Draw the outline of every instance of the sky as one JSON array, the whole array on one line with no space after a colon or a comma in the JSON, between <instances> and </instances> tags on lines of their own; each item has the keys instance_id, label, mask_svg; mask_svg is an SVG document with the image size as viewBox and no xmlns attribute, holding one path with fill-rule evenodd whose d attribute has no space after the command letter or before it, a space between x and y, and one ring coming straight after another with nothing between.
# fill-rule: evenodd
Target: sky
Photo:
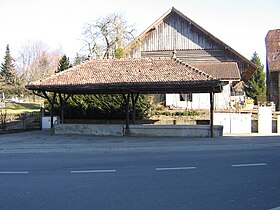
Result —
<instances>
[{"instance_id":1,"label":"sky","mask_svg":"<svg viewBox=\"0 0 280 210\"><path fill-rule=\"evenodd\" d=\"M73 59L77 53L82 53L81 49L84 45L80 40L83 27L88 23L93 22L99 18L112 13L122 13L129 24L133 24L137 31L136 36L142 32L173 6L199 25L222 41L250 60L254 52L257 52L260 57L263 64L265 65L265 37L268 31L274 29L280 29L280 0L137 0L120 0L116 1L112 0L6 0L0 0L0 62L2 64L6 46L9 43L11 54L15 59L19 54L19 52L23 45L29 41L41 41L54 50L59 49L69 57Z\"/></svg>"}]
</instances>

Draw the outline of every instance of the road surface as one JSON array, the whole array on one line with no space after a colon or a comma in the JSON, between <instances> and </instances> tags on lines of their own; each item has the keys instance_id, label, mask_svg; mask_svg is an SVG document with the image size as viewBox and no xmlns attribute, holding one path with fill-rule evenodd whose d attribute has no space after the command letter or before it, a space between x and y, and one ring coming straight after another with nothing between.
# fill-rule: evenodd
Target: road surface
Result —
<instances>
[{"instance_id":1,"label":"road surface","mask_svg":"<svg viewBox=\"0 0 280 210\"><path fill-rule=\"evenodd\" d=\"M107 137L53 136L40 132L30 132L18 134L0 135L0 209L131 209L272 209L280 206L280 136L262 137L226 137L215 139L150 138L130 137Z\"/></svg>"}]
</instances>

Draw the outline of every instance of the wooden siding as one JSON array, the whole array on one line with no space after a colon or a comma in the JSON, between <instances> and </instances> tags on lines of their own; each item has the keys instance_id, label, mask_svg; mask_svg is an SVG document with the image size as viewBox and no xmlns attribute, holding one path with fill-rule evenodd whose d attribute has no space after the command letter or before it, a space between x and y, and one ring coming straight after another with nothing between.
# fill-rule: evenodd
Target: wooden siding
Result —
<instances>
[{"instance_id":1,"label":"wooden siding","mask_svg":"<svg viewBox=\"0 0 280 210\"><path fill-rule=\"evenodd\" d=\"M213 62L226 61L225 55L224 51L220 50L216 50L208 51L208 52L204 50L178 50L176 54L177 58L178 58L189 63L196 63L209 62ZM169 50L170 51L152 51L146 52L148 51L142 51L141 53L141 57L155 57L153 58L162 57L172 57L173 51Z\"/></svg>"},{"instance_id":2,"label":"wooden siding","mask_svg":"<svg viewBox=\"0 0 280 210\"><path fill-rule=\"evenodd\" d=\"M271 72L267 71L267 99L268 101L272 101L274 102L276 106L276 110L280 110L279 97L280 88L279 79L279 73L277 72Z\"/></svg>"},{"instance_id":3,"label":"wooden siding","mask_svg":"<svg viewBox=\"0 0 280 210\"><path fill-rule=\"evenodd\" d=\"M177 51L177 58L181 59L189 63L216 62L218 61L223 62L237 62L243 80L247 81L256 69L250 64L244 58L233 51L228 49L228 47L216 39L211 35L202 30L189 20L179 15L174 10L170 14L163 18L161 22L150 28L147 32L132 43L129 49L126 53L126 58L155 57L171 57L174 49Z\"/></svg>"},{"instance_id":4,"label":"wooden siding","mask_svg":"<svg viewBox=\"0 0 280 210\"><path fill-rule=\"evenodd\" d=\"M235 55L227 50L178 50L176 54L176 57L190 64L200 63L219 62L237 62L238 66L240 70L240 74L242 74L247 66L245 65L247 64ZM169 50L167 51L142 51L141 53L141 57L149 57L153 58L166 57L172 57L173 50Z\"/></svg>"},{"instance_id":5,"label":"wooden siding","mask_svg":"<svg viewBox=\"0 0 280 210\"><path fill-rule=\"evenodd\" d=\"M199 49L223 49L223 47L214 40L196 28L190 23L174 13L171 13L163 22L148 32L146 36L142 41L142 47L141 51L149 51L166 50L170 50L177 49L175 50L188 49L196 50Z\"/></svg>"}]
</instances>

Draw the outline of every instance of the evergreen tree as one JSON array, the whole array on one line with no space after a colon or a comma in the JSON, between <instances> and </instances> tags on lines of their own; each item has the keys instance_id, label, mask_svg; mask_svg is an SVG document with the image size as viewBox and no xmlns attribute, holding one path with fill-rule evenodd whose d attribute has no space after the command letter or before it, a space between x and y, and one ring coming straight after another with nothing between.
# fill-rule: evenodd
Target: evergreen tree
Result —
<instances>
[{"instance_id":1,"label":"evergreen tree","mask_svg":"<svg viewBox=\"0 0 280 210\"><path fill-rule=\"evenodd\" d=\"M254 99L255 104L259 103L257 102L265 101L266 99L266 84L265 77L264 66L261 62L259 57L257 53L255 52L251 60L257 67L257 69L256 71L250 79L245 83L244 88L246 95L251 98Z\"/></svg>"},{"instance_id":2,"label":"evergreen tree","mask_svg":"<svg viewBox=\"0 0 280 210\"><path fill-rule=\"evenodd\" d=\"M10 52L9 45L7 45L6 48L5 56L4 57L4 61L1 65L0 70L1 68L0 74L4 79L6 84L9 85L14 85L16 82L16 74L14 64L14 60L11 55Z\"/></svg>"},{"instance_id":3,"label":"evergreen tree","mask_svg":"<svg viewBox=\"0 0 280 210\"><path fill-rule=\"evenodd\" d=\"M61 59L59 61L56 73L60 72L72 67L72 65L70 63L69 58L65 55L63 55Z\"/></svg>"}]
</instances>

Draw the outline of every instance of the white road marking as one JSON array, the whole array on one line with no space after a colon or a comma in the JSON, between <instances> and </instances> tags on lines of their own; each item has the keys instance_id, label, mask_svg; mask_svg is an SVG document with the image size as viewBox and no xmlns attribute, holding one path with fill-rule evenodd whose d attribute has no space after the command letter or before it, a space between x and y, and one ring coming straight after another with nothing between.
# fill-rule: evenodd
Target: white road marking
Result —
<instances>
[{"instance_id":1,"label":"white road marking","mask_svg":"<svg viewBox=\"0 0 280 210\"><path fill-rule=\"evenodd\" d=\"M275 207L275 208L269 210L280 210L280 206L279 207Z\"/></svg>"},{"instance_id":2,"label":"white road marking","mask_svg":"<svg viewBox=\"0 0 280 210\"><path fill-rule=\"evenodd\" d=\"M242 164L232 165L232 167L243 167L258 166L265 166L268 164L264 163L255 163L253 164Z\"/></svg>"},{"instance_id":3,"label":"white road marking","mask_svg":"<svg viewBox=\"0 0 280 210\"><path fill-rule=\"evenodd\" d=\"M26 171L0 171L0 174L27 174L30 172Z\"/></svg>"},{"instance_id":4,"label":"white road marking","mask_svg":"<svg viewBox=\"0 0 280 210\"><path fill-rule=\"evenodd\" d=\"M196 169L196 167L175 167L171 168L156 168L157 171L161 171L174 170L189 170Z\"/></svg>"},{"instance_id":5,"label":"white road marking","mask_svg":"<svg viewBox=\"0 0 280 210\"><path fill-rule=\"evenodd\" d=\"M112 173L117 171L115 170L83 170L79 171L70 171L70 173Z\"/></svg>"}]
</instances>

